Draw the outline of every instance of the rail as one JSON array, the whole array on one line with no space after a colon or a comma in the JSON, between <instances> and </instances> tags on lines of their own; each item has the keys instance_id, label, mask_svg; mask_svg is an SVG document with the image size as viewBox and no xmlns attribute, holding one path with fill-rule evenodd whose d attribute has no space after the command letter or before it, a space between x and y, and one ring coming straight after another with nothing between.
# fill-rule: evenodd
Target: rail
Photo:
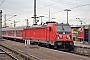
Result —
<instances>
[{"instance_id":1,"label":"rail","mask_svg":"<svg viewBox=\"0 0 90 60\"><path fill-rule=\"evenodd\" d=\"M14 60L19 60L17 58L12 55L8 53L4 50L0 48L1 51L0 54L5 54L12 58Z\"/></svg>"},{"instance_id":2,"label":"rail","mask_svg":"<svg viewBox=\"0 0 90 60\"><path fill-rule=\"evenodd\" d=\"M74 51L75 54L77 54L85 56L90 57L90 48L88 47L75 46Z\"/></svg>"},{"instance_id":3,"label":"rail","mask_svg":"<svg viewBox=\"0 0 90 60\"><path fill-rule=\"evenodd\" d=\"M13 59L14 58L17 60L21 59L24 60L42 60L32 55L27 55L19 51L20 52L16 51L14 50L16 49L11 49L7 47L0 44L0 48L1 47L7 50L8 50L15 55L16 55L17 59L9 53L6 54L10 55ZM18 54L18 58L17 56ZM5 53L6 53L6 52L5 51Z\"/></svg>"}]
</instances>

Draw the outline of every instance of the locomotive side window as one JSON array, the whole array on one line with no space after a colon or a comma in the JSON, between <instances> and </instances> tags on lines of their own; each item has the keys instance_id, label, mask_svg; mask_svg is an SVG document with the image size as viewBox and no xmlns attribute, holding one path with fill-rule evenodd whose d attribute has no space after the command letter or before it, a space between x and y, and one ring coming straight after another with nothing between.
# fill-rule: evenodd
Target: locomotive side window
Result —
<instances>
[{"instance_id":1,"label":"locomotive side window","mask_svg":"<svg viewBox=\"0 0 90 60\"><path fill-rule=\"evenodd\" d=\"M69 34L70 32L70 27L69 26L65 26L61 25L63 26L56 26L56 29L57 33L62 34L63 34L64 31L65 34Z\"/></svg>"},{"instance_id":2,"label":"locomotive side window","mask_svg":"<svg viewBox=\"0 0 90 60\"><path fill-rule=\"evenodd\" d=\"M49 29L50 33L52 30L52 28L50 26Z\"/></svg>"}]
</instances>

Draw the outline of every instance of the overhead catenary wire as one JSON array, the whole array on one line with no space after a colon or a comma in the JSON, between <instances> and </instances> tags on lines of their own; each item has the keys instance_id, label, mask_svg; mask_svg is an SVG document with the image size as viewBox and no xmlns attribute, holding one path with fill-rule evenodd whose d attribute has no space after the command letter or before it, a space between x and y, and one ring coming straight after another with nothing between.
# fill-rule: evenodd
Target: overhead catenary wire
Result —
<instances>
[{"instance_id":1,"label":"overhead catenary wire","mask_svg":"<svg viewBox=\"0 0 90 60\"><path fill-rule=\"evenodd\" d=\"M76 5L78 3L68 2L64 0L63 1L65 2L62 2L62 4L69 4L67 5L75 4ZM60 1L61 0L56 1L54 0L50 0L53 1L57 3L61 3Z\"/></svg>"},{"instance_id":2,"label":"overhead catenary wire","mask_svg":"<svg viewBox=\"0 0 90 60\"><path fill-rule=\"evenodd\" d=\"M51 6L55 4L56 4L56 2L42 7L41 8L37 8L39 9L37 10L42 9L46 7ZM29 12L32 12L34 10L26 12L25 12L21 14L18 15L20 15L25 14Z\"/></svg>"},{"instance_id":3,"label":"overhead catenary wire","mask_svg":"<svg viewBox=\"0 0 90 60\"><path fill-rule=\"evenodd\" d=\"M48 7L54 5L58 3L59 3L61 2L57 2L52 0L51 1L55 2L53 3L40 8L37 8L39 9L37 10L42 9L46 7ZM30 12L34 11L33 10L31 11L25 12L21 14L18 15L21 15L25 14L29 12ZM63 4L70 3L72 2L65 2L67 3L63 2ZM73 4L75 4L74 2ZM55 12L54 11L54 13L55 13Z\"/></svg>"},{"instance_id":4,"label":"overhead catenary wire","mask_svg":"<svg viewBox=\"0 0 90 60\"><path fill-rule=\"evenodd\" d=\"M62 2L56 2L58 1L50 0L54 2L55 3L50 4L40 8L38 8L38 10L40 9L44 9L43 8L51 6L57 3L61 3ZM67 4L70 3L75 4L77 3L67 2L65 0L62 0L66 2L63 2L63 4ZM20 15L25 14L29 12L25 12L21 14L18 15ZM28 11L30 12L34 11L32 10L33 11Z\"/></svg>"},{"instance_id":5,"label":"overhead catenary wire","mask_svg":"<svg viewBox=\"0 0 90 60\"><path fill-rule=\"evenodd\" d=\"M72 9L79 8L85 6L90 5L90 4L82 4L84 5L80 5L73 7L72 7L68 9ZM51 14L52 14L64 11L65 10L61 10L59 11L58 11L50 13ZM45 14L43 15L47 15L49 14ZM86 23L85 22L85 24L86 24Z\"/></svg>"},{"instance_id":6,"label":"overhead catenary wire","mask_svg":"<svg viewBox=\"0 0 90 60\"><path fill-rule=\"evenodd\" d=\"M73 7L69 8L72 9L73 9L85 6L90 5L90 4L82 4L84 5L80 5ZM42 9L42 8L51 6L57 3L57 2L50 4L45 6L41 8L38 9ZM49 13L51 14L58 13L58 12L62 12L64 10L59 10L57 11ZM47 15L49 14L45 14L43 15ZM26 14L26 13L27 12L23 13ZM74 4L76 3L71 3ZM60 3L59 1L58 3ZM63 3L65 3L64 1ZM30 10L29 12L31 12ZM20 15L22 15L21 13ZM31 19L30 17L29 19ZM52 1L53 1L54 0L52 0ZM66 1L66 3L67 3L67 2ZM68 3L69 3L69 2L68 1ZM33 10L32 9L32 11L33 11Z\"/></svg>"},{"instance_id":7,"label":"overhead catenary wire","mask_svg":"<svg viewBox=\"0 0 90 60\"><path fill-rule=\"evenodd\" d=\"M55 3L50 4L40 8L38 8L38 10L40 9L44 9L43 8L51 6L57 3L62 3L60 2L56 2L58 1L50 0L55 2ZM82 4L84 5L80 5L70 8L71 9L77 8L85 6L90 5L90 4ZM64 10L61 10L57 11L50 13L50 14L59 13L57 12L62 12ZM75 4L77 3L67 2L64 0L66 3L64 4L69 3ZM29 12L26 12L24 13L18 15L22 15L27 13ZM44 14L44 15L48 15L48 14ZM32 10L33 11L28 11L30 12L34 11Z\"/></svg>"},{"instance_id":8,"label":"overhead catenary wire","mask_svg":"<svg viewBox=\"0 0 90 60\"><path fill-rule=\"evenodd\" d=\"M77 5L74 7L69 8L69 9L73 9L85 6L90 5L90 4L83 4L81 5ZM51 14L59 12L62 12L64 10L60 10L55 12L49 13ZM61 2L57 2L53 0L50 0L56 2L56 3L60 3ZM71 1L70 3L72 3ZM47 15L46 13L45 15Z\"/></svg>"},{"instance_id":9,"label":"overhead catenary wire","mask_svg":"<svg viewBox=\"0 0 90 60\"><path fill-rule=\"evenodd\" d=\"M73 7L69 9L73 9L85 6L90 5L90 4L84 4L82 5L78 5L77 7L77 5L74 7ZM57 2L53 0L50 0L56 2L52 4L50 4L41 8L38 9L42 9L42 8L54 5L56 3L60 3L61 2ZM51 14L61 12L64 10L60 10L58 11L57 11L50 13ZM75 4L77 3L67 2L70 3ZM44 15L48 15L49 14L44 14ZM65 4L66 4L66 3L65 2Z\"/></svg>"},{"instance_id":10,"label":"overhead catenary wire","mask_svg":"<svg viewBox=\"0 0 90 60\"><path fill-rule=\"evenodd\" d=\"M5 1L6 0L3 0L0 5L1 6Z\"/></svg>"},{"instance_id":11,"label":"overhead catenary wire","mask_svg":"<svg viewBox=\"0 0 90 60\"><path fill-rule=\"evenodd\" d=\"M85 6L90 5L90 4L83 4L85 5L81 5L70 8L68 9L73 9ZM65 10L60 10L55 12L49 13L52 14L64 11ZM49 14L45 14L43 15L47 15Z\"/></svg>"}]
</instances>

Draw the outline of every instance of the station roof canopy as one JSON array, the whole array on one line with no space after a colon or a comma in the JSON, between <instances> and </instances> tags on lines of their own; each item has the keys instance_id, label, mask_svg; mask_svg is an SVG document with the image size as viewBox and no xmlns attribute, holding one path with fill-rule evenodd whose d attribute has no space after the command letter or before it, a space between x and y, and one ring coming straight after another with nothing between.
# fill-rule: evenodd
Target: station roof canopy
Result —
<instances>
[{"instance_id":1,"label":"station roof canopy","mask_svg":"<svg viewBox=\"0 0 90 60\"><path fill-rule=\"evenodd\" d=\"M80 25L71 25L71 28L80 28L82 26Z\"/></svg>"}]
</instances>

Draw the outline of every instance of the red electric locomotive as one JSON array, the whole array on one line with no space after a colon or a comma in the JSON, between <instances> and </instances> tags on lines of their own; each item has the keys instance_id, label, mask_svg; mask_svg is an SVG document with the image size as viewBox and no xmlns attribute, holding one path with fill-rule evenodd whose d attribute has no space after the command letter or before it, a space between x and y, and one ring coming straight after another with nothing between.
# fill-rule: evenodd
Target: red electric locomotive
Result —
<instances>
[{"instance_id":1,"label":"red electric locomotive","mask_svg":"<svg viewBox=\"0 0 90 60\"><path fill-rule=\"evenodd\" d=\"M71 49L75 48L74 47L74 44L72 40L72 32L71 28L69 24L65 24L61 23L62 24L56 23L52 23L50 22L45 25L34 25L26 28L18 29L20 28L13 29L14 33L13 32L14 36L13 37L17 39L18 38L27 39L25 40L30 40L30 43L37 43L39 45L43 45L41 44L48 46L46 47L51 47L52 46L56 48ZM18 31L19 35L17 35L16 31ZM4 31L5 30L2 31L3 33L7 30ZM4 34L3 35L5 38ZM7 34L9 34L8 32Z\"/></svg>"}]
</instances>

